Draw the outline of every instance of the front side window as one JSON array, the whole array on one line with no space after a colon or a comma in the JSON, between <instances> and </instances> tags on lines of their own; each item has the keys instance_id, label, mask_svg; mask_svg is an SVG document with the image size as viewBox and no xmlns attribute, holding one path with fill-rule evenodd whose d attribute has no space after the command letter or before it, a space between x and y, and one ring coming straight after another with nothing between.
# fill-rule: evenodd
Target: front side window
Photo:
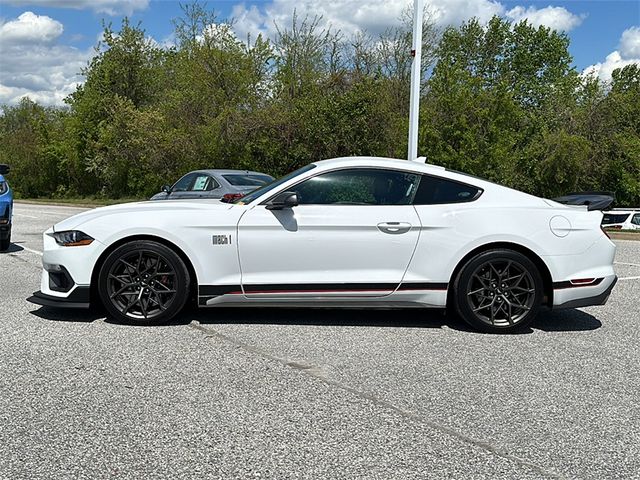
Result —
<instances>
[{"instance_id":1,"label":"front side window","mask_svg":"<svg viewBox=\"0 0 640 480\"><path fill-rule=\"evenodd\" d=\"M640 225L640 214L635 214L630 222L636 225Z\"/></svg>"},{"instance_id":2,"label":"front side window","mask_svg":"<svg viewBox=\"0 0 640 480\"><path fill-rule=\"evenodd\" d=\"M448 179L423 175L413 203L416 205L429 205L446 204L468 202L478 198L482 190L476 187Z\"/></svg>"},{"instance_id":3,"label":"front side window","mask_svg":"<svg viewBox=\"0 0 640 480\"><path fill-rule=\"evenodd\" d=\"M248 204L260 197L292 179L316 167L316 164L309 164L286 175L281 178L261 187L242 197L233 202L239 204Z\"/></svg>"},{"instance_id":4,"label":"front side window","mask_svg":"<svg viewBox=\"0 0 640 480\"><path fill-rule=\"evenodd\" d=\"M191 173L184 176L176 182L172 188L172 192L181 192L188 191L192 185L195 178L198 175L194 173Z\"/></svg>"},{"instance_id":5,"label":"front side window","mask_svg":"<svg viewBox=\"0 0 640 480\"><path fill-rule=\"evenodd\" d=\"M325 173L311 178L289 189L297 193L299 205L410 205L418 183L419 175L401 171L381 169L363 169L348 169Z\"/></svg>"}]
</instances>

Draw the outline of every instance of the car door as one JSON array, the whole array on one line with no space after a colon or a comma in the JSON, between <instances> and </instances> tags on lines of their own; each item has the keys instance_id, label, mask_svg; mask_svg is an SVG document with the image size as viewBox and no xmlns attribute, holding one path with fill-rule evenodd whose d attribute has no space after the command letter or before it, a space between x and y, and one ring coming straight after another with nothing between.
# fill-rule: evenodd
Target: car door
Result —
<instances>
[{"instance_id":1,"label":"car door","mask_svg":"<svg viewBox=\"0 0 640 480\"><path fill-rule=\"evenodd\" d=\"M299 205L272 211L265 202L247 211L240 220L238 226L238 245L244 294L248 297L342 297L385 296L393 292L400 283L410 261L417 243L420 227L418 215L411 203L418 180L418 175L396 170L369 168L349 168L321 173L286 189L296 193Z\"/></svg>"}]
</instances>

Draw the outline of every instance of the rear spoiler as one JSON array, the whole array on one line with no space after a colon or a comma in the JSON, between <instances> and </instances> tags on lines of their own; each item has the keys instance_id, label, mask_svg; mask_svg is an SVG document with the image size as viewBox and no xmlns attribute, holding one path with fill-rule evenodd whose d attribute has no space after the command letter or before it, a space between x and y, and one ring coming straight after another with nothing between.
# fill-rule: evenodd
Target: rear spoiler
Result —
<instances>
[{"instance_id":1,"label":"rear spoiler","mask_svg":"<svg viewBox=\"0 0 640 480\"><path fill-rule=\"evenodd\" d=\"M611 192L581 192L577 193L571 193L561 197L553 198L552 200L562 204L581 206L587 206L587 210L591 211L594 210L603 210L610 206L615 200L615 195Z\"/></svg>"}]
</instances>

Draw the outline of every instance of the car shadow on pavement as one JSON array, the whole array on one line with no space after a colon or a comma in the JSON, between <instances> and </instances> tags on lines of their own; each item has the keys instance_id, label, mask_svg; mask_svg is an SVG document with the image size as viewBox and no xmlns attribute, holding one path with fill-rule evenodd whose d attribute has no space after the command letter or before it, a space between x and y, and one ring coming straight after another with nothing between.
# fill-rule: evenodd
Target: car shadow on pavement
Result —
<instances>
[{"instance_id":1,"label":"car shadow on pavement","mask_svg":"<svg viewBox=\"0 0 640 480\"><path fill-rule=\"evenodd\" d=\"M453 314L438 310L407 309L403 310L329 309L289 308L230 308L202 309L188 308L168 325L187 325L194 321L204 325L230 324L322 326L387 327L416 328L440 328L447 327L457 331L479 333ZM592 315L580 310L571 310L551 311L541 311L531 326L511 334L529 334L536 330L547 332L555 332L588 331L600 328L603 323ZM45 307L41 307L36 310L30 311L33 315L46 320L64 322L80 322L89 323L105 317L105 311L101 308L83 310ZM119 323L107 317L105 323Z\"/></svg>"},{"instance_id":2,"label":"car shadow on pavement","mask_svg":"<svg viewBox=\"0 0 640 480\"><path fill-rule=\"evenodd\" d=\"M222 308L218 309L204 309L191 313L190 318L202 324L246 324L320 326L324 325L339 326L386 327L421 328L441 328L446 325L456 329L467 330L466 324L451 316L446 316L442 310L396 309L392 310L370 309L346 309L304 308Z\"/></svg>"},{"instance_id":3,"label":"car shadow on pavement","mask_svg":"<svg viewBox=\"0 0 640 480\"><path fill-rule=\"evenodd\" d=\"M408 309L404 310L326 309L261 309L253 308L241 309L229 309L209 310L205 309L182 316L184 324L196 319L200 324L248 324L303 325L317 326L321 325L344 326L417 328L440 328L447 327L458 331L479 333L455 315L439 310ZM512 335L529 334L536 330L548 332L590 331L601 327L602 323L592 315L580 310L551 311L541 311L530 327L510 333Z\"/></svg>"},{"instance_id":4,"label":"car shadow on pavement","mask_svg":"<svg viewBox=\"0 0 640 480\"><path fill-rule=\"evenodd\" d=\"M533 329L540 330L547 332L558 332L585 331L596 330L602 326L602 322L592 315L581 310L575 309L562 310L552 311L548 310L540 312L534 321L531 326Z\"/></svg>"},{"instance_id":5,"label":"car shadow on pavement","mask_svg":"<svg viewBox=\"0 0 640 480\"><path fill-rule=\"evenodd\" d=\"M21 246L15 243L11 243L8 249L1 252L0 253L14 253L19 252L24 250L25 249Z\"/></svg>"},{"instance_id":6,"label":"car shadow on pavement","mask_svg":"<svg viewBox=\"0 0 640 480\"><path fill-rule=\"evenodd\" d=\"M105 317L105 312L101 309L87 309L57 308L43 306L31 311L31 314L39 318L52 321L65 322L90 323L94 321Z\"/></svg>"}]
</instances>

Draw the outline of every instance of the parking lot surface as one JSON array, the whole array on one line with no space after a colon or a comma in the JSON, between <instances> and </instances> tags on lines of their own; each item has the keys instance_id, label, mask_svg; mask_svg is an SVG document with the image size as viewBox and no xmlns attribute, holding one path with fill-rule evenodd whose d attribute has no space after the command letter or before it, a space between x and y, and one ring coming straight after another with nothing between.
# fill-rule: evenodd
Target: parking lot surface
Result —
<instances>
[{"instance_id":1,"label":"parking lot surface","mask_svg":"<svg viewBox=\"0 0 640 480\"><path fill-rule=\"evenodd\" d=\"M28 304L25 300L39 285L43 230L81 208L15 204L13 245L8 253L0 254L0 479L121 478L425 479L640 478L640 242L619 241L616 268L621 278L606 306L542 313L529 331L516 335L479 335L451 316L417 310L404 311L224 309L185 312L177 323L161 327L138 327L113 324L98 311L57 310Z\"/></svg>"}]
</instances>

